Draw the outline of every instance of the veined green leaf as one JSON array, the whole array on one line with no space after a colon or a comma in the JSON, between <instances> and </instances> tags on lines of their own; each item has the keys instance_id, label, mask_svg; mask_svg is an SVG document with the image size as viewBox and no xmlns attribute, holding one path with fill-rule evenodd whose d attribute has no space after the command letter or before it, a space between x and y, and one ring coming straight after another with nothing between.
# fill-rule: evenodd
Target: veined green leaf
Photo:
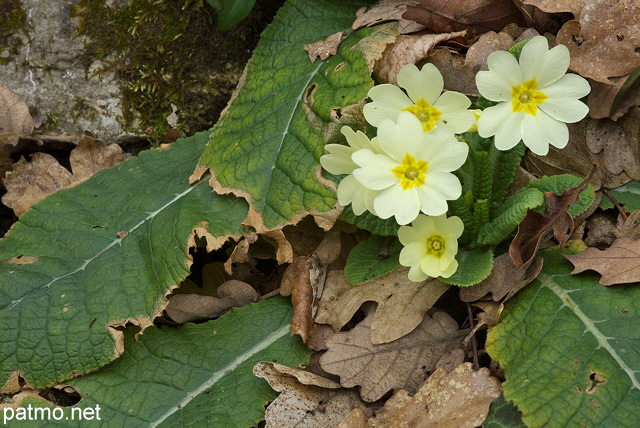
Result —
<instances>
[{"instance_id":1,"label":"veined green leaf","mask_svg":"<svg viewBox=\"0 0 640 428\"><path fill-rule=\"evenodd\" d=\"M277 297L236 309L216 320L201 324L186 324L178 328L149 328L136 341L134 328L125 329L125 351L121 358L97 372L66 382L75 388L84 399L75 406L64 409L65 417L58 424L67 427L79 426L124 427L208 426L221 428L256 426L264 417L264 406L278 396L264 380L253 376L252 369L257 362L267 360L294 367L307 362L310 353L298 338L289 339L292 309L288 299ZM70 420L74 407L95 409L99 405L101 421ZM22 402L22 406L47 404L31 398ZM26 425L34 426L30 420Z\"/></svg>"},{"instance_id":2,"label":"veined green leaf","mask_svg":"<svg viewBox=\"0 0 640 428\"><path fill-rule=\"evenodd\" d=\"M359 243L353 248L349 254L344 271L345 277L351 285L358 285L386 274L394 270L400 266L399 259L399 254L403 247L397 238L393 237L374 236L368 239Z\"/></svg>"},{"instance_id":3,"label":"veined green leaf","mask_svg":"<svg viewBox=\"0 0 640 428\"><path fill-rule=\"evenodd\" d=\"M625 208L630 212L640 209L640 182L634 181L626 184L615 189L609 190L609 192L616 200L619 204L624 204ZM614 207L613 201L606 196L603 197L599 207L602 209L606 209Z\"/></svg>"},{"instance_id":4,"label":"veined green leaf","mask_svg":"<svg viewBox=\"0 0 640 428\"><path fill-rule=\"evenodd\" d=\"M472 251L460 250L456 256L459 265L457 270L454 274L447 278L438 278L445 283L464 287L476 284L488 277L492 270L493 266L493 252L491 248L478 248Z\"/></svg>"},{"instance_id":5,"label":"veined green leaf","mask_svg":"<svg viewBox=\"0 0 640 428\"><path fill-rule=\"evenodd\" d=\"M527 187L534 188L544 193L550 191L559 195L563 193L565 189L569 188L578 187L583 181L583 179L569 174L562 174L560 175L546 176L540 179L536 179L531 181ZM581 214L587 210L595 200L595 195L593 186L589 184L586 189L580 192L579 198L578 202L569 206L568 212L573 218Z\"/></svg>"},{"instance_id":6,"label":"veined green leaf","mask_svg":"<svg viewBox=\"0 0 640 428\"><path fill-rule=\"evenodd\" d=\"M223 192L231 192L248 200L253 211L248 222L259 231L276 228L310 212L327 212L333 209L336 201L335 192L323 184L319 172L319 158L324 152L324 144L329 134L336 132L346 107L362 102L373 83L365 60L355 44L373 30L367 29L354 33L342 43L337 55L326 62L319 61L312 63L303 48L307 44L319 41L336 32L348 30L353 22L356 10L363 5L360 1L332 1L290 0L280 9L273 22L264 32L247 69L246 82L231 105L228 112L215 127L210 143L202 154L199 165L209 167Z\"/></svg>"},{"instance_id":7,"label":"veined green leaf","mask_svg":"<svg viewBox=\"0 0 640 428\"><path fill-rule=\"evenodd\" d=\"M489 151L490 164L493 172L493 190L491 198L491 208L500 206L503 202L514 179L517 167L521 162L526 150L525 144L521 142L510 150L505 151L499 150L492 144Z\"/></svg>"},{"instance_id":8,"label":"veined green leaf","mask_svg":"<svg viewBox=\"0 0 640 428\"><path fill-rule=\"evenodd\" d=\"M590 273L571 275L572 265L556 251L544 251L545 265L539 277L507 302L498 325L490 329L487 340L487 352L500 363L508 379L503 384L505 398L517 405L529 427L566 427L570 426L591 427L627 427L640 426L640 355L637 350L640 339L640 284L606 287L598 285L598 276Z\"/></svg>"},{"instance_id":9,"label":"veined green leaf","mask_svg":"<svg viewBox=\"0 0 640 428\"><path fill-rule=\"evenodd\" d=\"M340 219L354 225L359 227L359 228L367 230L374 234L384 236L397 236L399 226L393 217L383 220L367 211L360 215L356 216L352 211L351 206L346 206L341 214Z\"/></svg>"},{"instance_id":10,"label":"veined green leaf","mask_svg":"<svg viewBox=\"0 0 640 428\"><path fill-rule=\"evenodd\" d=\"M242 235L240 224L249 209L244 201L234 197L215 195L205 181L190 187L187 179L208 139L208 132L175 143L166 151L146 151L111 169L98 172L88 181L74 188L60 191L37 204L20 218L0 244L0 381L0 389L10 390L19 373L31 386L42 387L98 368L114 360L122 350L122 334L112 327L131 321L147 327L165 304L164 295L188 275L188 242L196 226L213 235L217 242L209 242L213 246L220 246L228 237Z\"/></svg>"},{"instance_id":11,"label":"veined green leaf","mask_svg":"<svg viewBox=\"0 0 640 428\"><path fill-rule=\"evenodd\" d=\"M492 402L486 419L482 424L482 428L526 428L526 426L522 420L522 415L514 406L506 401L503 395L501 395Z\"/></svg>"}]
</instances>

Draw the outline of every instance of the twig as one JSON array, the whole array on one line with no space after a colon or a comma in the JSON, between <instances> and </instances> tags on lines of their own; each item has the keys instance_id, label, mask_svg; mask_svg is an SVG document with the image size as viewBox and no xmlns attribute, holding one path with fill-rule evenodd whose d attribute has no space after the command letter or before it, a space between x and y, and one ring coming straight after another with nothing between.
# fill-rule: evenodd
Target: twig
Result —
<instances>
[{"instance_id":1,"label":"twig","mask_svg":"<svg viewBox=\"0 0 640 428\"><path fill-rule=\"evenodd\" d=\"M606 196L610 199L621 214L626 221L628 218L626 211L618 202L615 198L606 188L602 187L601 189Z\"/></svg>"},{"instance_id":2,"label":"twig","mask_svg":"<svg viewBox=\"0 0 640 428\"><path fill-rule=\"evenodd\" d=\"M471 343L473 355L473 366L474 370L479 370L479 365L477 345L477 341L474 334L471 338ZM472 309L470 304L466 302L469 319L470 328L473 332L474 329L474 325Z\"/></svg>"}]
</instances>

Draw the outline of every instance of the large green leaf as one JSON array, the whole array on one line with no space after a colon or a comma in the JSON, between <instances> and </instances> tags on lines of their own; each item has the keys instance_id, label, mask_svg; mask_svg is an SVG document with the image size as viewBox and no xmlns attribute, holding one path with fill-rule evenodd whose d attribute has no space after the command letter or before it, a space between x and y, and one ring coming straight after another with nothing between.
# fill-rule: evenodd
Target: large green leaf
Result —
<instances>
[{"instance_id":1,"label":"large green leaf","mask_svg":"<svg viewBox=\"0 0 640 428\"><path fill-rule=\"evenodd\" d=\"M210 143L202 154L200 165L210 167L222 192L231 192L248 200L253 210L248 222L258 230L273 229L309 212L326 212L332 210L336 201L335 192L321 183L319 172L319 158L323 154L325 141L337 130L339 124L357 122L360 111L353 113L346 107L362 102L372 84L367 65L357 43L374 30L364 29L352 34L341 45L337 55L326 61L311 62L303 45L323 40L333 33L349 30L357 9L363 5L362 1L336 1L290 0L280 9L273 22L264 32L247 69L246 83L233 102L228 112L215 127Z\"/></svg>"},{"instance_id":2,"label":"large green leaf","mask_svg":"<svg viewBox=\"0 0 640 428\"><path fill-rule=\"evenodd\" d=\"M135 329L125 329L125 351L121 358L97 372L69 381L84 399L74 407L100 409L100 422L61 420L63 426L137 427L170 426L251 427L264 419L264 406L278 396L264 380L253 376L252 368L258 361L267 360L294 367L307 361L310 353L297 337L291 341L289 322L293 311L288 299L277 297L236 309L216 320L197 325L187 324L177 328L148 328L136 342ZM22 402L22 406L43 405L42 400L30 399ZM70 417L73 408L65 408L65 417Z\"/></svg>"},{"instance_id":3,"label":"large green leaf","mask_svg":"<svg viewBox=\"0 0 640 428\"><path fill-rule=\"evenodd\" d=\"M32 386L41 387L96 369L114 360L122 350L122 334L111 327L130 321L147 326L163 307L165 294L188 275L187 244L194 228L202 226L222 242L229 236L241 235L240 223L247 213L247 203L234 197L215 195L205 181L190 187L188 179L207 140L208 133L202 134L177 142L169 150L145 152L111 169L99 172L88 181L72 189L62 190L36 205L19 220L0 244L0 388L16 390L18 373Z\"/></svg>"},{"instance_id":4,"label":"large green leaf","mask_svg":"<svg viewBox=\"0 0 640 428\"><path fill-rule=\"evenodd\" d=\"M588 274L571 275L572 265L555 251L546 251L545 256L545 267L536 280L507 302L500 323L490 330L487 341L487 352L501 363L507 378L503 385L505 398L516 404L528 426L570 427L625 427L640 426L640 289L639 284L605 287L598 285L598 275Z\"/></svg>"}]
</instances>

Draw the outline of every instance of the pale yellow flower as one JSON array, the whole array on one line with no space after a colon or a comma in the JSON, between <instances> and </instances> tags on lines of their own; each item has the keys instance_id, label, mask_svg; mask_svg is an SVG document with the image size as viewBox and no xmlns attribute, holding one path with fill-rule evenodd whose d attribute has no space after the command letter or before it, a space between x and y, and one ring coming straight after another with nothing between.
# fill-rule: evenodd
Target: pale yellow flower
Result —
<instances>
[{"instance_id":1,"label":"pale yellow flower","mask_svg":"<svg viewBox=\"0 0 640 428\"><path fill-rule=\"evenodd\" d=\"M448 278L458 269L458 263L455 259L458 249L458 238L463 234L464 226L460 218L454 216L448 218L444 215L435 217L421 215L409 226L401 226L397 235L404 247L400 253L399 260L401 265L410 267L408 278L415 282L421 282L430 277L439 277Z\"/></svg>"},{"instance_id":2,"label":"pale yellow flower","mask_svg":"<svg viewBox=\"0 0 640 428\"><path fill-rule=\"evenodd\" d=\"M409 111L419 119L425 132L429 131L440 125L450 125L456 133L463 133L471 126L474 120L473 112L467 110L471 103L466 96L457 92L449 91L442 93L444 82L441 74L433 64L427 63L420 70L413 64L408 64L401 69L397 77L399 85L407 91L406 95L399 87L389 84L382 84L373 87L368 94L372 101L364 106L363 110L366 120L374 126L378 126L385 119L396 121L401 111Z\"/></svg>"},{"instance_id":3,"label":"pale yellow flower","mask_svg":"<svg viewBox=\"0 0 640 428\"><path fill-rule=\"evenodd\" d=\"M324 155L320 158L320 162L323 168L329 172L336 175L340 175L349 174L339 183L337 194L339 205L346 206L351 204L354 214L361 215L366 209L375 214L373 206L373 201L375 196L378 192L366 188L359 183L352 174L353 170L359 167L354 163L351 157L354 152L361 149L368 149L375 153L379 153L380 149L375 136L371 141L366 135L360 131L355 132L348 126L341 127L341 132L346 138L348 146L337 144L329 144L324 147L328 153Z\"/></svg>"},{"instance_id":4,"label":"pale yellow flower","mask_svg":"<svg viewBox=\"0 0 640 428\"><path fill-rule=\"evenodd\" d=\"M457 199L461 193L461 185L459 179L452 173L463 165L468 154L468 145L462 142L458 142L451 127L441 126L424 134L421 122L408 112L401 112L398 117L397 124L389 120L383 121L378 128L378 141L380 148L380 154L368 149L361 149L353 153L352 159L359 167L352 172L355 177L365 188L378 192L373 202L374 210L379 217L384 219L394 216L398 224L403 225L413 221L420 212L430 215L442 215L448 210L447 201Z\"/></svg>"},{"instance_id":5,"label":"pale yellow flower","mask_svg":"<svg viewBox=\"0 0 640 428\"><path fill-rule=\"evenodd\" d=\"M519 62L509 52L499 51L492 53L488 58L489 71L480 71L476 76L476 81L479 92L487 99L500 102L495 106L486 108L478 121L478 132L483 138L495 136L495 146L501 150L507 150L515 146L521 140L537 155L547 155L550 145L561 148L568 144L568 129L565 123L574 123L584 118L588 112L588 107L578 100L589 93L590 87L586 79L574 74L566 74L570 60L568 48L561 44L549 50L547 39L540 35L530 40L522 49Z\"/></svg>"}]
</instances>

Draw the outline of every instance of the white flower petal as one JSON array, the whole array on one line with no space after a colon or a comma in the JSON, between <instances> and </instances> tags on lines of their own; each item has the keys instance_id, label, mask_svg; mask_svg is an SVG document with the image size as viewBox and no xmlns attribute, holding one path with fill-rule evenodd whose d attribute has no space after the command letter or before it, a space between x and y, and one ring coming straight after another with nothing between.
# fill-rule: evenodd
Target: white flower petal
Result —
<instances>
[{"instance_id":1,"label":"white flower petal","mask_svg":"<svg viewBox=\"0 0 640 428\"><path fill-rule=\"evenodd\" d=\"M444 92L433 106L441 112L441 117L437 124L445 124L453 127L456 133L463 133L472 125L475 118L474 114L469 110L467 110L471 103L469 99L464 95L457 92Z\"/></svg>"},{"instance_id":2,"label":"white flower petal","mask_svg":"<svg viewBox=\"0 0 640 428\"><path fill-rule=\"evenodd\" d=\"M359 193L363 192L364 188L354 177L353 175L349 175L343 179L338 186L337 194L339 205L346 206L352 203ZM361 214L364 210L360 211L360 205L356 202L353 207L354 213L357 209Z\"/></svg>"},{"instance_id":3,"label":"white flower petal","mask_svg":"<svg viewBox=\"0 0 640 428\"><path fill-rule=\"evenodd\" d=\"M587 80L578 75L570 73L563 76L557 81L540 89L544 94L550 98L571 98L578 99L587 95L591 89Z\"/></svg>"},{"instance_id":4,"label":"white flower petal","mask_svg":"<svg viewBox=\"0 0 640 428\"><path fill-rule=\"evenodd\" d=\"M559 80L566 73L570 63L570 55L567 47L563 45L557 45L546 53L543 66L535 77L539 86L542 87L553 83Z\"/></svg>"},{"instance_id":5,"label":"white flower petal","mask_svg":"<svg viewBox=\"0 0 640 428\"><path fill-rule=\"evenodd\" d=\"M448 200L453 200L458 198L461 194L462 189L459 179L453 173L436 171L435 172L427 173L426 178L426 186L422 186L423 187L431 189L436 192L442 198Z\"/></svg>"},{"instance_id":6,"label":"white flower petal","mask_svg":"<svg viewBox=\"0 0 640 428\"><path fill-rule=\"evenodd\" d=\"M568 142L568 129L565 123L556 120L551 117L542 111L538 111L536 116L525 114L522 125L523 140L526 146L530 148L535 154L542 155L547 155L550 144L558 148L564 148Z\"/></svg>"},{"instance_id":7,"label":"white flower petal","mask_svg":"<svg viewBox=\"0 0 640 428\"><path fill-rule=\"evenodd\" d=\"M518 62L513 55L505 51L497 51L490 54L487 60L488 64L489 70L497 74L500 79L507 84L510 88L523 82L521 70ZM510 89L508 94L510 97Z\"/></svg>"},{"instance_id":8,"label":"white flower petal","mask_svg":"<svg viewBox=\"0 0 640 428\"><path fill-rule=\"evenodd\" d=\"M425 214L432 216L438 216L446 213L448 206L446 200L434 189L427 185L419 188L420 202L420 210Z\"/></svg>"},{"instance_id":9,"label":"white flower petal","mask_svg":"<svg viewBox=\"0 0 640 428\"><path fill-rule=\"evenodd\" d=\"M412 224L415 230L416 235L420 236L423 241L425 236L426 237L433 235L437 232L437 227L434 221L436 217L429 216L423 215L419 215L416 219Z\"/></svg>"},{"instance_id":10,"label":"white flower petal","mask_svg":"<svg viewBox=\"0 0 640 428\"><path fill-rule=\"evenodd\" d=\"M368 95L374 101L364 105L363 112L367 121L374 126L378 126L381 121L385 119L390 119L395 121L399 113L406 108L414 104L400 88L390 84L384 84L375 86L369 90Z\"/></svg>"},{"instance_id":11,"label":"white flower petal","mask_svg":"<svg viewBox=\"0 0 640 428\"><path fill-rule=\"evenodd\" d=\"M497 105L486 108L478 120L478 132L481 137L487 138L495 135L502 126L504 122L513 112L510 102L504 102Z\"/></svg>"},{"instance_id":12,"label":"white flower petal","mask_svg":"<svg viewBox=\"0 0 640 428\"><path fill-rule=\"evenodd\" d=\"M426 240L422 240L421 242L412 242L404 246L400 253L399 258L399 263L403 266L411 266L419 263L426 254Z\"/></svg>"},{"instance_id":13,"label":"white flower petal","mask_svg":"<svg viewBox=\"0 0 640 428\"><path fill-rule=\"evenodd\" d=\"M380 218L386 219L394 215L397 223L401 225L407 224L414 220L418 215L420 210L420 202L415 188L403 190L399 183L380 192L374 201L374 207Z\"/></svg>"},{"instance_id":14,"label":"white flower petal","mask_svg":"<svg viewBox=\"0 0 640 428\"><path fill-rule=\"evenodd\" d=\"M429 163L428 172L448 172L456 170L462 166L467 159L469 148L466 143L456 141L455 143L451 143L438 147L441 149L436 153L434 153L432 157L428 159Z\"/></svg>"},{"instance_id":15,"label":"white flower petal","mask_svg":"<svg viewBox=\"0 0 640 428\"><path fill-rule=\"evenodd\" d=\"M452 216L446 220L446 228L452 235L457 240L461 236L464 230L464 224L460 218L456 216ZM457 251L457 241L456 242L456 253Z\"/></svg>"},{"instance_id":16,"label":"white flower petal","mask_svg":"<svg viewBox=\"0 0 640 428\"><path fill-rule=\"evenodd\" d=\"M378 142L382 151L389 155L393 159L399 163L401 162L407 152L414 152L413 148L422 144L424 136L422 125L418 119L410 112L403 112L399 114L396 124L390 121L384 121L379 125L378 132Z\"/></svg>"},{"instance_id":17,"label":"white flower petal","mask_svg":"<svg viewBox=\"0 0 640 428\"><path fill-rule=\"evenodd\" d=\"M440 277L447 278L457 271L458 266L458 262L455 260L453 260L446 269L441 272Z\"/></svg>"},{"instance_id":18,"label":"white flower petal","mask_svg":"<svg viewBox=\"0 0 640 428\"><path fill-rule=\"evenodd\" d=\"M427 275L433 277L438 277L442 275L442 271L440 269L440 259L434 256L426 256L421 260L420 267L423 272Z\"/></svg>"},{"instance_id":19,"label":"white flower petal","mask_svg":"<svg viewBox=\"0 0 640 428\"><path fill-rule=\"evenodd\" d=\"M512 98L512 85L505 81L502 75L492 71L479 71L476 75L476 83L479 93L486 98L493 101L510 101Z\"/></svg>"},{"instance_id":20,"label":"white flower petal","mask_svg":"<svg viewBox=\"0 0 640 428\"><path fill-rule=\"evenodd\" d=\"M419 264L416 264L410 268L410 270L408 274L408 277L411 281L416 282L422 282L429 278L429 276L423 272Z\"/></svg>"},{"instance_id":21,"label":"white flower petal","mask_svg":"<svg viewBox=\"0 0 640 428\"><path fill-rule=\"evenodd\" d=\"M538 77L545 64L545 58L549 50L547 39L542 36L536 36L526 43L522 49L519 59L520 68L522 73L522 83ZM566 72L566 68L563 72Z\"/></svg>"},{"instance_id":22,"label":"white flower petal","mask_svg":"<svg viewBox=\"0 0 640 428\"><path fill-rule=\"evenodd\" d=\"M330 153L320 157L320 163L324 169L333 174L339 175L346 174L350 174L354 169L358 167L351 159L351 155L355 152L354 148L338 144L330 144L324 147Z\"/></svg>"},{"instance_id":23,"label":"white flower petal","mask_svg":"<svg viewBox=\"0 0 640 428\"><path fill-rule=\"evenodd\" d=\"M522 138L522 126L523 116L528 115L523 112L511 113L506 119L496 135L494 140L496 148L500 150L508 150L516 146Z\"/></svg>"},{"instance_id":24,"label":"white flower petal","mask_svg":"<svg viewBox=\"0 0 640 428\"><path fill-rule=\"evenodd\" d=\"M409 64L403 67L398 74L397 79L400 86L406 90L408 95L414 103L421 99L423 99L432 105L440 95L444 86L443 78L438 69L432 63L426 63L420 71L414 64Z\"/></svg>"},{"instance_id":25,"label":"white flower petal","mask_svg":"<svg viewBox=\"0 0 640 428\"><path fill-rule=\"evenodd\" d=\"M580 121L588 114L589 110L588 106L579 100L566 98L562 99L550 98L538 107L555 119L567 123L574 123Z\"/></svg>"},{"instance_id":26,"label":"white flower petal","mask_svg":"<svg viewBox=\"0 0 640 428\"><path fill-rule=\"evenodd\" d=\"M371 142L367 136L363 132L359 131L355 132L348 126L344 126L341 128L341 132L345 137L349 145L355 150L365 148L373 150L372 148L373 146Z\"/></svg>"},{"instance_id":27,"label":"white flower petal","mask_svg":"<svg viewBox=\"0 0 640 428\"><path fill-rule=\"evenodd\" d=\"M365 188L373 190L381 190L398 183L399 181L394 175L391 170L399 165L384 154L375 154L371 151L367 149L363 149L356 151L352 156L352 160L362 167L352 171L355 177Z\"/></svg>"}]
</instances>

